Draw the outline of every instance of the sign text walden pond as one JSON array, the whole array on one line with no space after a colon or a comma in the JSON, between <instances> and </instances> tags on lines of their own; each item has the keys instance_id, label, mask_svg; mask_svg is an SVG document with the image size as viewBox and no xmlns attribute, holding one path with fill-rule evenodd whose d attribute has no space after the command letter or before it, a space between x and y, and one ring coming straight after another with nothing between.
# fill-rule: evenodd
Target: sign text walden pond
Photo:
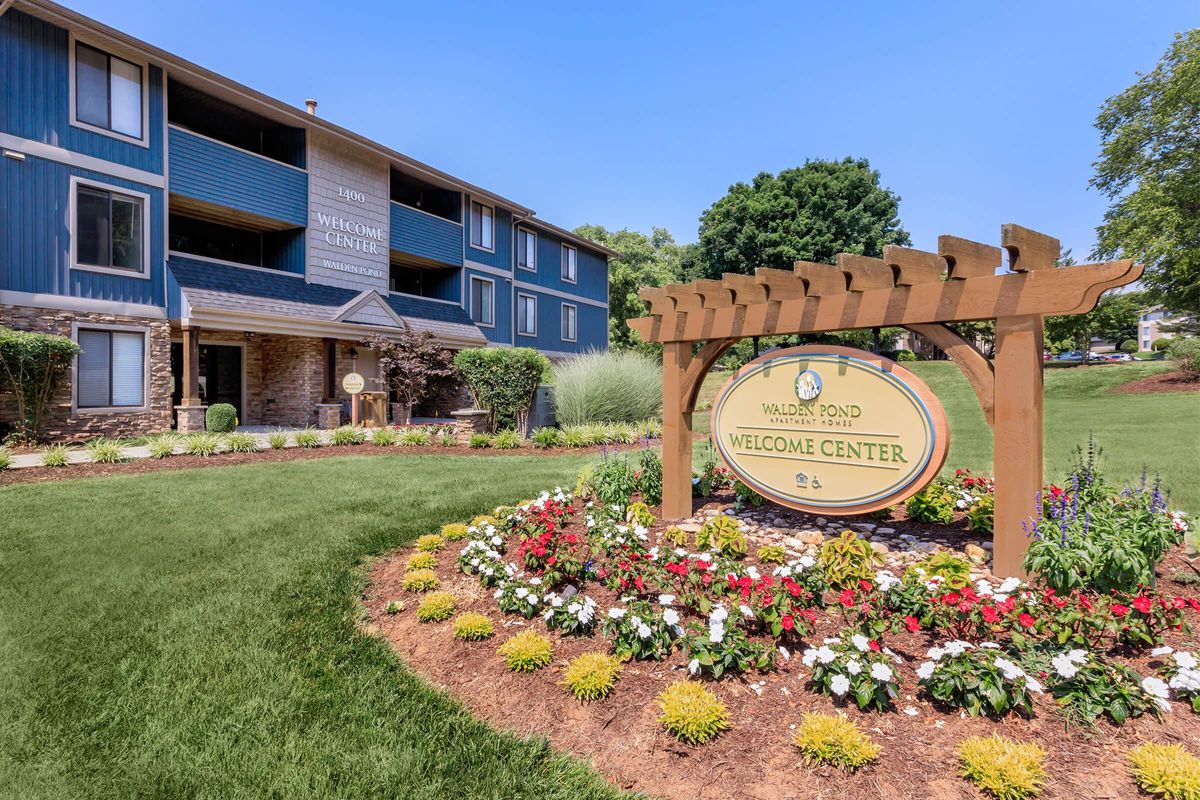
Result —
<instances>
[{"instance_id":1,"label":"sign text walden pond","mask_svg":"<svg viewBox=\"0 0 1200 800\"><path fill-rule=\"evenodd\" d=\"M712 430L720 454L737 477L764 496L793 508L820 513L851 515L886 507L915 494L936 475L945 460L948 444L948 429L940 402L920 379L896 363L865 351L829 346L809 346L776 351L746 365L722 389L712 411Z\"/></svg>"}]
</instances>

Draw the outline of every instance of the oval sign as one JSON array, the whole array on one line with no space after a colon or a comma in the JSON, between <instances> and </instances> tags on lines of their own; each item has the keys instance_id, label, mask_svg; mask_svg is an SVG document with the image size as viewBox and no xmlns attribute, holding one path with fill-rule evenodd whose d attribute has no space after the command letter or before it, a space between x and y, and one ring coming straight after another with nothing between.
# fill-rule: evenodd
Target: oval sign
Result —
<instances>
[{"instance_id":1,"label":"oval sign","mask_svg":"<svg viewBox=\"0 0 1200 800\"><path fill-rule=\"evenodd\" d=\"M365 387L365 381L362 375L355 372L351 372L344 376L342 384L344 390L351 395L355 395L361 393Z\"/></svg>"},{"instance_id":2,"label":"oval sign","mask_svg":"<svg viewBox=\"0 0 1200 800\"><path fill-rule=\"evenodd\" d=\"M918 377L895 362L866 351L836 346L813 345L774 351L744 366L721 390L712 409L712 434L724 462L746 485L779 504L807 512L836 515L856 515L888 507L920 491L942 468L950 439L944 411L936 396Z\"/></svg>"}]
</instances>

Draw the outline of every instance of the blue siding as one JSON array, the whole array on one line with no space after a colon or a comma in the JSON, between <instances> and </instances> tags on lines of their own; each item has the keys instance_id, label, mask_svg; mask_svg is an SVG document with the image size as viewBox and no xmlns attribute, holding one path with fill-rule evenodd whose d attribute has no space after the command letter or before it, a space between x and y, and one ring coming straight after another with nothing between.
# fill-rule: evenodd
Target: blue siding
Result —
<instances>
[{"instance_id":1,"label":"blue siding","mask_svg":"<svg viewBox=\"0 0 1200 800\"><path fill-rule=\"evenodd\" d=\"M55 294L103 300L163 306L165 297L163 207L162 190L28 155L24 162L0 157L0 241L0 288L17 291ZM130 277L70 269L69 193L71 175L147 194L150 198L145 220L150 225L150 278Z\"/></svg>"},{"instance_id":2,"label":"blue siding","mask_svg":"<svg viewBox=\"0 0 1200 800\"><path fill-rule=\"evenodd\" d=\"M391 202L390 207L390 249L439 262L456 266L463 265L463 227L456 223L422 212L399 203Z\"/></svg>"},{"instance_id":3,"label":"blue siding","mask_svg":"<svg viewBox=\"0 0 1200 800\"><path fill-rule=\"evenodd\" d=\"M18 11L9 10L0 20L0 129L13 135L159 174L163 173L163 72L152 65L148 73L149 148L70 125L69 38L67 31Z\"/></svg>"},{"instance_id":4,"label":"blue siding","mask_svg":"<svg viewBox=\"0 0 1200 800\"><path fill-rule=\"evenodd\" d=\"M298 226L306 226L308 173L267 158L231 147L177 128L171 128L169 188L172 193Z\"/></svg>"},{"instance_id":5,"label":"blue siding","mask_svg":"<svg viewBox=\"0 0 1200 800\"><path fill-rule=\"evenodd\" d=\"M511 271L513 263L512 232L512 216L510 212L498 207L494 209L495 251L490 252L470 246L471 219L470 208L471 196L466 196L464 234L467 245L466 257L470 260L487 265Z\"/></svg>"},{"instance_id":6,"label":"blue siding","mask_svg":"<svg viewBox=\"0 0 1200 800\"><path fill-rule=\"evenodd\" d=\"M554 234L531 226L517 226L523 228L537 234L537 251L536 273L516 268L516 280L607 303L607 262L604 256L589 251L577 245L577 283L570 283L562 280L562 239Z\"/></svg>"},{"instance_id":7,"label":"blue siding","mask_svg":"<svg viewBox=\"0 0 1200 800\"><path fill-rule=\"evenodd\" d=\"M567 352L581 352L591 349L606 349L608 337L608 316L607 309L569 300L519 286L514 292L514 298L518 293L533 294L537 299L537 336L517 335L515 345L523 347L534 347L540 350ZM563 341L561 333L561 308L564 303L575 305L577 309L576 332L577 342Z\"/></svg>"},{"instance_id":8,"label":"blue siding","mask_svg":"<svg viewBox=\"0 0 1200 800\"><path fill-rule=\"evenodd\" d=\"M494 274L474 270L465 268L464 301L463 306L468 315L470 314L469 301L469 282L471 275L492 280L495 285L495 327L478 326L480 330L490 342L508 344L512 342L512 327L513 297L511 280Z\"/></svg>"},{"instance_id":9,"label":"blue siding","mask_svg":"<svg viewBox=\"0 0 1200 800\"><path fill-rule=\"evenodd\" d=\"M289 230L263 233L264 267L301 275L305 274L306 260L306 238L304 229Z\"/></svg>"}]
</instances>

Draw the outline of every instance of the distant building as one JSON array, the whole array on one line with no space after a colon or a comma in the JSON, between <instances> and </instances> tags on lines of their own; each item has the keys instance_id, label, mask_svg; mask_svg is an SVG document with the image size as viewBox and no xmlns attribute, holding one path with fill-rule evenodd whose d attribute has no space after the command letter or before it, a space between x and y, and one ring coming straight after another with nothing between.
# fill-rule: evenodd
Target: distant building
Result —
<instances>
[{"instance_id":1,"label":"distant building","mask_svg":"<svg viewBox=\"0 0 1200 800\"><path fill-rule=\"evenodd\" d=\"M1152 350L1154 342L1161 338L1173 339L1177 334L1168 330L1164 330L1163 327L1182 322L1186 319L1183 315L1177 315L1165 310L1160 306L1153 306L1144 310L1139 318L1138 329L1138 348L1141 353Z\"/></svg>"}]
</instances>

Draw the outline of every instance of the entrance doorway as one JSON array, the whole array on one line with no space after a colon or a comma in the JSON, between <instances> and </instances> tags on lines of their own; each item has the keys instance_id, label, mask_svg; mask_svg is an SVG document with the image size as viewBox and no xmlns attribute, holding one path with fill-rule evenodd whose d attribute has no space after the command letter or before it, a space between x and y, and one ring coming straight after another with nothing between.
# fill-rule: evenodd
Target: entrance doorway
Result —
<instances>
[{"instance_id":1,"label":"entrance doorway","mask_svg":"<svg viewBox=\"0 0 1200 800\"><path fill-rule=\"evenodd\" d=\"M202 404L226 403L235 407L240 422L245 423L242 398L243 386L243 348L239 346L203 344L199 345L199 393ZM174 342L171 351L171 360L173 380L173 405L179 405L183 395L182 343Z\"/></svg>"}]
</instances>

